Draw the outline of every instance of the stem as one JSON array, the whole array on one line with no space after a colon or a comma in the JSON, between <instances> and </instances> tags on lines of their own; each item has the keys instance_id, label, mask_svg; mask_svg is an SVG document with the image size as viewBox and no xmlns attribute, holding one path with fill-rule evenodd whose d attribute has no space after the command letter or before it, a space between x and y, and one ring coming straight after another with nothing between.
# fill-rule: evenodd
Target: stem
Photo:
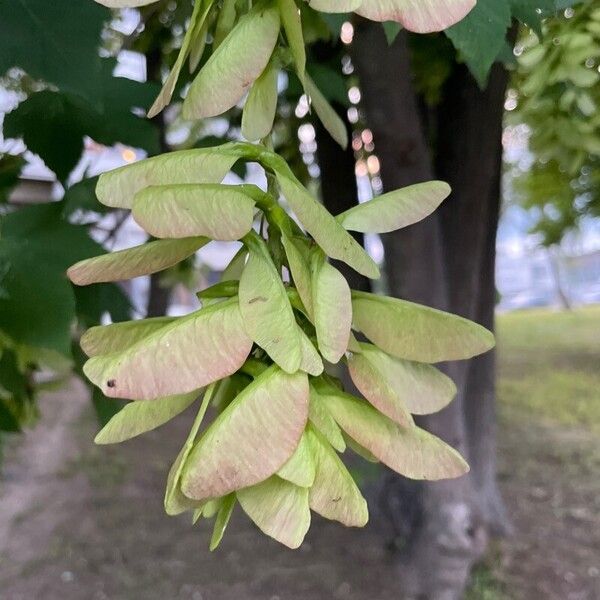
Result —
<instances>
[{"instance_id":1,"label":"stem","mask_svg":"<svg viewBox=\"0 0 600 600\"><path fill-rule=\"evenodd\" d=\"M275 204L269 211L266 216L269 223L273 225L279 229L283 234L291 235L292 231L291 232L290 218L281 206Z\"/></svg>"},{"instance_id":2,"label":"stem","mask_svg":"<svg viewBox=\"0 0 600 600\"><path fill-rule=\"evenodd\" d=\"M252 250L261 254L268 252L267 248L265 246L265 241L257 232L252 229L249 233L242 237L240 241L249 249L247 250Z\"/></svg>"},{"instance_id":3,"label":"stem","mask_svg":"<svg viewBox=\"0 0 600 600\"><path fill-rule=\"evenodd\" d=\"M263 212L267 212L272 206L276 205L275 199L267 192L265 192L258 187L252 184L243 184L238 186L241 191L253 199L256 204Z\"/></svg>"},{"instance_id":4,"label":"stem","mask_svg":"<svg viewBox=\"0 0 600 600\"><path fill-rule=\"evenodd\" d=\"M237 281L223 281L196 293L196 295L200 300L205 299L230 298L238 294L239 282Z\"/></svg>"},{"instance_id":5,"label":"stem","mask_svg":"<svg viewBox=\"0 0 600 600\"><path fill-rule=\"evenodd\" d=\"M268 367L269 366L255 359L248 359L240 369L240 371L247 374L254 378L256 378L262 374L263 372L267 370Z\"/></svg>"}]
</instances>

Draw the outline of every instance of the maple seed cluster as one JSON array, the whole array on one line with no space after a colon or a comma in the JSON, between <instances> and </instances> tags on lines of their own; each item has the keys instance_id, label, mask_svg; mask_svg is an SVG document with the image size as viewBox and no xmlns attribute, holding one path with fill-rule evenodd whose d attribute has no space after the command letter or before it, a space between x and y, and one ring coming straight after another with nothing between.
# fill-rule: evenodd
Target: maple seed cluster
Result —
<instances>
[{"instance_id":1,"label":"maple seed cluster","mask_svg":"<svg viewBox=\"0 0 600 600\"><path fill-rule=\"evenodd\" d=\"M183 116L192 120L219 115L236 106L251 85L243 110L242 133L249 142L234 142L215 147L166 153L102 174L97 185L97 198L106 206L130 210L134 220L155 240L136 247L82 261L69 268L68 275L75 285L122 280L163 271L190 257L212 240L241 242L240 248L216 285L197 293L203 307L185 316L144 319L90 328L80 339L88 358L83 372L106 396L130 400L95 437L98 444L116 443L155 429L197 402L195 421L168 475L164 509L171 515L191 510L194 519L215 518L210 548L219 545L236 503L263 532L291 548L299 547L310 525L311 511L349 526L364 526L368 519L367 504L339 455L349 449L411 478L433 480L462 476L469 468L456 450L416 425L412 416L437 412L450 402L457 391L452 381L432 365L437 362L470 358L493 347L492 333L463 318L409 302L351 290L330 259L342 261L366 277L378 278L380 269L348 231L386 233L412 224L430 215L450 193L449 185L435 180L387 193L334 217L300 183L282 157L257 142L270 134L277 108L277 73L283 68L294 69L323 125L342 146L347 144L346 128L307 73L301 14L295 0L261 1L249 6L231 1L196 0L180 54L149 115L158 114L169 102L184 62L195 72L212 38L211 54L195 78L183 103ZM352 10L372 20L396 20L409 29L422 32L441 30L461 19L474 6L474 0L424 0L418 4L401 0L309 0L309 10L331 12ZM269 182L268 192L251 185L224 185L223 179L237 161L260 163ZM362 398L345 392L338 376L346 368ZM102 0L112 7L145 5L154 0ZM202 426L209 407L217 414L208 426ZM262 235L253 228L258 218L267 224ZM283 197L295 219L279 204Z\"/></svg>"}]
</instances>

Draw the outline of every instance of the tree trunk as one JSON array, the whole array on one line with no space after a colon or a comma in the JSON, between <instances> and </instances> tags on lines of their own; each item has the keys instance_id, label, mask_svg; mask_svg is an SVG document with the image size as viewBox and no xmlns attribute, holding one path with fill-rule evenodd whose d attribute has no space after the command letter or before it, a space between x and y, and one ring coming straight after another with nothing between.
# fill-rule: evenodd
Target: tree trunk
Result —
<instances>
[{"instance_id":1,"label":"tree trunk","mask_svg":"<svg viewBox=\"0 0 600 600\"><path fill-rule=\"evenodd\" d=\"M171 288L161 286L161 273L155 273L150 276L150 282L147 303L146 318L164 316L167 312L169 305L171 294ZM154 81L161 84L161 72L162 56L160 46L156 45L150 49L146 55L146 68L149 80ZM160 150L162 154L171 150L166 138L166 125L164 111L162 111L151 119L159 131Z\"/></svg>"},{"instance_id":2,"label":"tree trunk","mask_svg":"<svg viewBox=\"0 0 600 600\"><path fill-rule=\"evenodd\" d=\"M355 171L355 157L350 144L345 150L334 140L324 127L319 119L315 119L313 123L316 133L318 163L321 173L321 195L324 204L331 213L336 215L341 213L358 204L358 192ZM338 261L333 261L336 267L343 273L352 289L364 291L370 291L370 280L350 268L345 263ZM333 106L347 126L349 136L351 140L351 130L343 108L334 103ZM361 233L351 232L357 241L362 245L364 240Z\"/></svg>"},{"instance_id":3,"label":"tree trunk","mask_svg":"<svg viewBox=\"0 0 600 600\"><path fill-rule=\"evenodd\" d=\"M488 88L482 93L465 67L457 64L443 91L441 104L435 109L430 131L425 131L412 85L406 34L402 32L389 48L380 26L360 20L356 25L352 56L360 78L366 119L374 134L376 153L381 160L384 188L391 189L437 177L450 183L454 192L438 212L421 223L385 237L386 265L392 294L466 316L493 330L495 298L495 242L499 211L502 152L501 144L503 107L508 77L505 68L494 67ZM496 482L495 356L493 352L446 368L459 387L456 400L442 412L422 420L424 426L468 456L472 469L470 476L447 482L417 484L396 476L387 476L383 487L382 504L404 542L400 558L400 595L409 598L453 599L462 597L471 567L485 549L489 533L505 533L509 526ZM435 163L426 140L436 141Z\"/></svg>"},{"instance_id":4,"label":"tree trunk","mask_svg":"<svg viewBox=\"0 0 600 600\"><path fill-rule=\"evenodd\" d=\"M552 248L548 248L547 253L551 271L555 286L556 293L560 303L560 306L565 310L571 310L572 308L568 295L563 287L561 273L559 257L559 249L556 247Z\"/></svg>"},{"instance_id":5,"label":"tree trunk","mask_svg":"<svg viewBox=\"0 0 600 600\"><path fill-rule=\"evenodd\" d=\"M449 310L480 323L489 329L494 330L495 284L495 248L500 202L500 188L502 169L502 123L508 75L507 70L497 64L492 70L488 87L482 92L464 65L457 65L446 84L436 116L438 151L436 155L436 176L450 183L453 193L440 209L446 273L449 281ZM461 377L465 382L463 399L472 482L478 497L479 515L488 530L497 533L508 532L509 526L496 481L495 354L491 352L459 366L466 373Z\"/></svg>"},{"instance_id":6,"label":"tree trunk","mask_svg":"<svg viewBox=\"0 0 600 600\"><path fill-rule=\"evenodd\" d=\"M160 281L161 273L155 273L150 276L150 283L147 304L146 318L164 316L167 312L169 305L171 293L171 288L162 286Z\"/></svg>"},{"instance_id":7,"label":"tree trunk","mask_svg":"<svg viewBox=\"0 0 600 600\"><path fill-rule=\"evenodd\" d=\"M399 593L406 598L454 599L462 596L472 562L483 551L482 531L477 518L471 479L466 477L434 483L415 483L399 477L388 477L384 490L383 504L396 514L394 520L405 540L399 563ZM376 153L380 160L384 188L389 190L434 178L433 164L420 119L415 92L412 84L406 33L402 31L392 45L388 46L381 26L361 20L356 25L353 49L353 58L360 78L366 119L374 135ZM444 255L442 229L439 216L433 215L420 223L383 237L390 291L394 295L442 309L449 309L450 300ZM420 419L420 423L464 454L468 454L468 442L463 414L464 370L448 364L445 369L456 380L459 393L454 402L440 413Z\"/></svg>"}]
</instances>

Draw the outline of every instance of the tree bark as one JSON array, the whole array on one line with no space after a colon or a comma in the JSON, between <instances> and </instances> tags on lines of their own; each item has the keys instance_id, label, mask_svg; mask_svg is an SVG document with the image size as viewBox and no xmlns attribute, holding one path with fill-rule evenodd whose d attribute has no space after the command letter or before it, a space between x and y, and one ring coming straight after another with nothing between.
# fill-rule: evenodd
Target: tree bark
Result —
<instances>
[{"instance_id":1,"label":"tree bark","mask_svg":"<svg viewBox=\"0 0 600 600\"><path fill-rule=\"evenodd\" d=\"M444 250L445 268L449 282L449 310L480 323L489 329L494 330L495 284L495 248L500 202L502 166L502 123L508 74L499 64L493 68L487 88L482 92L464 65L456 65L453 73L446 83L436 117L437 129L436 177L449 182L454 192L439 209ZM508 532L509 525L497 485L496 474L495 357L492 352L459 365L464 372L461 378L465 383L463 399L471 477L478 500L479 517L490 532L497 533Z\"/></svg>"},{"instance_id":2,"label":"tree bark","mask_svg":"<svg viewBox=\"0 0 600 600\"><path fill-rule=\"evenodd\" d=\"M147 304L146 318L164 316L167 312L169 305L171 293L171 287L162 287L160 280L161 273L155 273L150 276L150 283Z\"/></svg>"},{"instance_id":3,"label":"tree bark","mask_svg":"<svg viewBox=\"0 0 600 600\"><path fill-rule=\"evenodd\" d=\"M399 477L389 477L384 489L383 503L396 517L394 521L405 539L399 562L399 593L406 598L454 599L462 596L472 562L482 553L484 542L471 479L466 477L434 483L415 483ZM401 32L392 45L388 46L381 26L361 20L356 23L353 47L353 58L360 78L366 119L374 135L376 153L380 160L384 189L389 190L434 178L434 169L419 113L415 91L412 84L406 32ZM438 215L433 215L420 223L383 237L390 291L394 295L446 310L450 308L450 295L445 261L441 221ZM468 442L463 413L465 369L446 364L445 369L456 381L459 392L454 402L440 413L420 419L420 423L464 454L468 454ZM402 519L406 514L411 520Z\"/></svg>"},{"instance_id":4,"label":"tree bark","mask_svg":"<svg viewBox=\"0 0 600 600\"><path fill-rule=\"evenodd\" d=\"M319 119L315 119L313 123L315 128L317 145L317 155L321 176L321 196L324 204L331 213L335 215L339 214L358 204L358 192L355 171L355 159L351 144L345 150L334 140L324 127ZM370 291L370 283L369 279L358 273L340 261L332 261L335 266L343 273L352 289L364 291ZM349 134L349 139L352 139L350 125L345 116L344 108L334 103L333 107L345 123ZM351 232L357 241L362 245L364 240L361 233Z\"/></svg>"},{"instance_id":5,"label":"tree bark","mask_svg":"<svg viewBox=\"0 0 600 600\"><path fill-rule=\"evenodd\" d=\"M558 246L553 248L547 248L547 254L555 286L556 293L561 306L565 310L571 310L572 308L570 300L566 291L563 286L561 272L559 256L559 250Z\"/></svg>"},{"instance_id":6,"label":"tree bark","mask_svg":"<svg viewBox=\"0 0 600 600\"><path fill-rule=\"evenodd\" d=\"M150 276L149 294L148 294L146 316L148 318L164 316L167 312L169 306L172 288L162 286L160 281L161 277L161 273L155 273ZM162 53L159 45L155 45L150 49L146 55L146 66L148 77L151 80L161 84L161 75ZM160 149L161 153L165 153L171 150L166 138L166 125L164 111L153 117L152 121L159 130L159 135Z\"/></svg>"},{"instance_id":7,"label":"tree bark","mask_svg":"<svg viewBox=\"0 0 600 600\"><path fill-rule=\"evenodd\" d=\"M421 223L384 238L390 293L463 315L493 330L495 299L495 240L498 221L502 159L502 117L508 74L504 68L495 66L487 89L482 93L465 67L457 64L443 91L441 104L427 115L427 132L412 85L406 34L401 34L389 48L380 27L360 20L356 25L353 58L360 78L367 121L373 131L377 154L381 162L384 188L392 189L436 177L450 182L454 192L437 213ZM483 554L489 533L505 533L510 529L496 481L495 354L491 352L476 359L447 367L459 390L455 403L441 413L423 420L425 426L465 454L472 466L470 476L457 480L437 483L417 484L395 476L387 476L381 500L404 543L400 558L400 588L402 597L449 599L461 597L473 562ZM426 140L435 140L436 151L432 153Z\"/></svg>"}]
</instances>

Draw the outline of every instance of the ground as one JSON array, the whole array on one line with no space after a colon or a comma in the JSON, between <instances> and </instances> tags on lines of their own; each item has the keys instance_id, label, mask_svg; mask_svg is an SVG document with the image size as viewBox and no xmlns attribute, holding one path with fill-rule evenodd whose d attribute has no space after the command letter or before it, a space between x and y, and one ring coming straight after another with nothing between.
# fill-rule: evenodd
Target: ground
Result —
<instances>
[{"instance_id":1,"label":"ground","mask_svg":"<svg viewBox=\"0 0 600 600\"><path fill-rule=\"evenodd\" d=\"M293 553L258 534L238 509L220 549L212 554L207 551L209 532L205 524L193 528L186 517L168 518L162 511L162 491L169 464L176 454L190 420L187 414L159 430L117 447L96 447L91 444L96 425L82 386L74 383L68 392L58 390L42 397L43 420L36 429L10 441L0 482L0 600L158 599L229 600L385 600L395 598L393 560L381 542L383 532L375 526L353 531L317 518L303 548ZM468 600L600 600L600 395L600 308L567 313L527 312L502 316L499 321L500 462L499 476L514 528L512 538L495 543L486 561L475 571Z\"/></svg>"}]
</instances>

